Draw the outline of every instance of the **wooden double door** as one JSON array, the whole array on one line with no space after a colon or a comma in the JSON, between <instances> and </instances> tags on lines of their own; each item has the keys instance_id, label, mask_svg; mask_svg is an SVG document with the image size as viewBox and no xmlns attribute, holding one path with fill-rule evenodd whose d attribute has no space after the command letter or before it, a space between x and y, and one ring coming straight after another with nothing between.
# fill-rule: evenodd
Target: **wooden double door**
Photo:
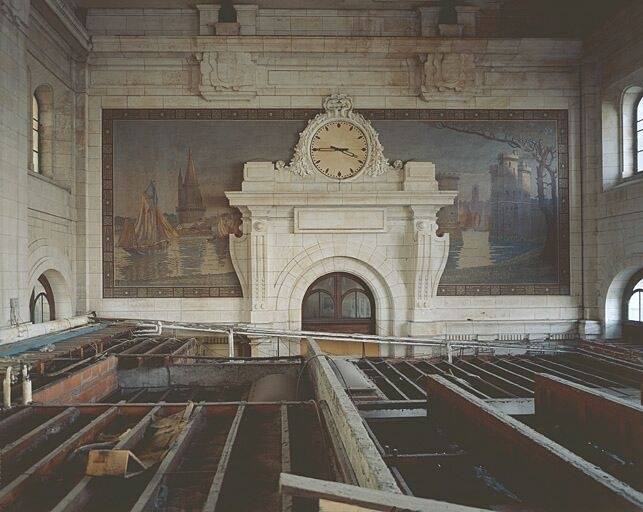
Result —
<instances>
[{"instance_id":1,"label":"wooden double door","mask_svg":"<svg viewBox=\"0 0 643 512\"><path fill-rule=\"evenodd\" d=\"M302 329L310 331L369 334L375 334L375 305L372 293L363 281L355 276L347 273L338 272L322 276L311 285L305 294L302 305Z\"/></svg>"}]
</instances>

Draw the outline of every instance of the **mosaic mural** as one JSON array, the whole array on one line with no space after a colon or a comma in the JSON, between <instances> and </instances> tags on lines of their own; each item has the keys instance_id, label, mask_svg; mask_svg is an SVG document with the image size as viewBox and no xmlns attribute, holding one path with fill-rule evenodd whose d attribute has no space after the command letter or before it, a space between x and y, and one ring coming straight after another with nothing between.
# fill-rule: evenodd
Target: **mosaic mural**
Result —
<instances>
[{"instance_id":1,"label":"mosaic mural","mask_svg":"<svg viewBox=\"0 0 643 512\"><path fill-rule=\"evenodd\" d=\"M230 259L228 240L230 234L240 236L240 212L228 206L224 191L240 190L244 161L289 160L299 133L316 111L310 110L103 110L103 265L105 297L220 297L241 296L241 289ZM378 131L387 159L434 161L441 189L459 190L455 206L442 209L438 220L441 232L450 234L450 256L437 293L444 295L569 294L568 190L567 169L567 111L409 110L361 110Z\"/></svg>"}]
</instances>

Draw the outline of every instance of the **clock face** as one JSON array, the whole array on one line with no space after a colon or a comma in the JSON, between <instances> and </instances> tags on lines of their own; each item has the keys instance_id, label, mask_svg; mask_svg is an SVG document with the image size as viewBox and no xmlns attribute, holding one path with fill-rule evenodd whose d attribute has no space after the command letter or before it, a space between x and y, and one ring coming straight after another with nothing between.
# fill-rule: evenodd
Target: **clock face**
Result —
<instances>
[{"instance_id":1,"label":"clock face","mask_svg":"<svg viewBox=\"0 0 643 512\"><path fill-rule=\"evenodd\" d=\"M313 136L310 148L310 156L315 167L326 176L336 179L345 179L354 176L364 167L368 154L368 146L364 132L351 122L343 121L332 121L323 125Z\"/></svg>"}]
</instances>

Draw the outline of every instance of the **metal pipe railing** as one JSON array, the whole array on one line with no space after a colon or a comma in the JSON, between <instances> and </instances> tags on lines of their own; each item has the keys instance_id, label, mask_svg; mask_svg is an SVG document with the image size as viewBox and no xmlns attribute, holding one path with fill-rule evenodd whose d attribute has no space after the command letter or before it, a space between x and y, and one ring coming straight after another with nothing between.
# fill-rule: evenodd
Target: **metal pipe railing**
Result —
<instances>
[{"instance_id":1,"label":"metal pipe railing","mask_svg":"<svg viewBox=\"0 0 643 512\"><path fill-rule=\"evenodd\" d=\"M552 352L565 352L569 350L558 340L553 340L549 337L544 337L540 339L527 339L516 341L481 341L453 340L446 336L435 336L424 338L354 334L262 328L240 323L195 323L173 322L154 320L141 320L135 331L135 336L157 336L162 335L164 330L214 333L228 335L230 355L234 356L234 335L238 334L253 337L268 337L298 339L310 337L321 340L367 343L382 345L441 347L446 349L447 356L452 358L454 349L474 349L478 348L516 350L534 350Z\"/></svg>"}]
</instances>

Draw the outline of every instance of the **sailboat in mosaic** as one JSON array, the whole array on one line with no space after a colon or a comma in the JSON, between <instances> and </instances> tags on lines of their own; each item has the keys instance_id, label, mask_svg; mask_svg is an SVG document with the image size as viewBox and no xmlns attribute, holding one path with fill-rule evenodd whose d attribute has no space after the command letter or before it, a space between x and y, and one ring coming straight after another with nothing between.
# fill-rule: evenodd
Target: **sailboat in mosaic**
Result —
<instances>
[{"instance_id":1,"label":"sailboat in mosaic","mask_svg":"<svg viewBox=\"0 0 643 512\"><path fill-rule=\"evenodd\" d=\"M155 185L152 180L142 195L137 219L135 223L127 219L118 242L119 246L131 254L143 255L166 250L171 239L178 236L176 230L172 227L158 207L158 198Z\"/></svg>"}]
</instances>

